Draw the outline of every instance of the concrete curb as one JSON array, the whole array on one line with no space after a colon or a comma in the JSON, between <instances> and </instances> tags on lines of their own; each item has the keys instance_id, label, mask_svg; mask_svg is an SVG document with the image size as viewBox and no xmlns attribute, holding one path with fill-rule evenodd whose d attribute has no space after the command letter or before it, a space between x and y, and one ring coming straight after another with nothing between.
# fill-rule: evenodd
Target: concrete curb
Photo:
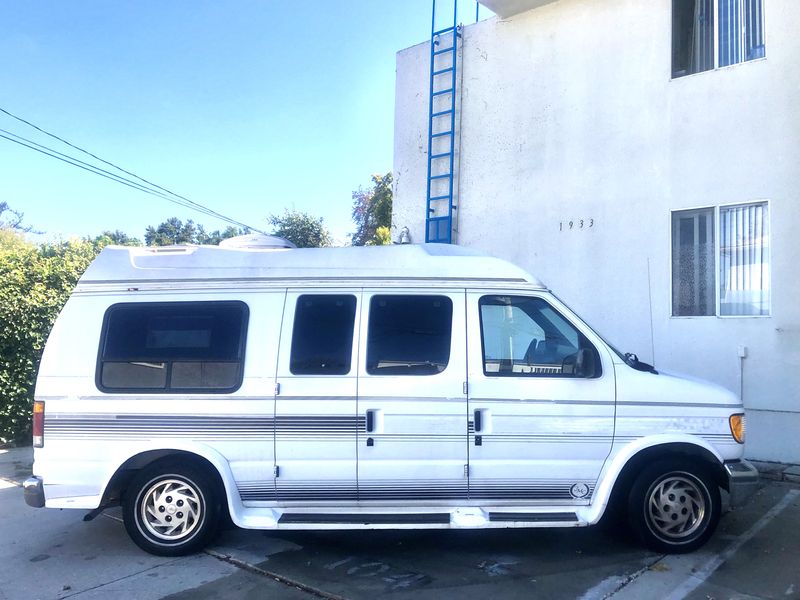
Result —
<instances>
[{"instance_id":1,"label":"concrete curb","mask_svg":"<svg viewBox=\"0 0 800 600\"><path fill-rule=\"evenodd\" d=\"M794 483L800 483L800 465L779 463L773 462L751 460L750 462L757 468L761 477L768 480L779 481Z\"/></svg>"}]
</instances>

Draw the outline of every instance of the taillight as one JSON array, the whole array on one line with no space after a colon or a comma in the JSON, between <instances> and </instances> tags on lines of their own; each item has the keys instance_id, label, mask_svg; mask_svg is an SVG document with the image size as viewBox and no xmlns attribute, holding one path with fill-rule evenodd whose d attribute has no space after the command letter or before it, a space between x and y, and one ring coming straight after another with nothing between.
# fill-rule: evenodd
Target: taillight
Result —
<instances>
[{"instance_id":1,"label":"taillight","mask_svg":"<svg viewBox=\"0 0 800 600\"><path fill-rule=\"evenodd\" d=\"M736 442L743 444L745 439L745 414L734 414L729 417L729 423L732 435Z\"/></svg>"},{"instance_id":2,"label":"taillight","mask_svg":"<svg viewBox=\"0 0 800 600\"><path fill-rule=\"evenodd\" d=\"M33 410L33 421L32 426L33 432L33 447L38 448L43 447L44 431L44 401L34 401Z\"/></svg>"}]
</instances>

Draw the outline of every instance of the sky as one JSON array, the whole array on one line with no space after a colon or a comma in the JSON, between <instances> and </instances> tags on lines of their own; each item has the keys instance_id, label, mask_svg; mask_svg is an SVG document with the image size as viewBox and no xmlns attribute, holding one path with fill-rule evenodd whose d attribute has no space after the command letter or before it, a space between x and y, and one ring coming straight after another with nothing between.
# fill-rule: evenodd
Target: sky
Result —
<instances>
[{"instance_id":1,"label":"sky","mask_svg":"<svg viewBox=\"0 0 800 600\"><path fill-rule=\"evenodd\" d=\"M4 21L0 34L0 107L142 177L238 221L269 232L267 217L293 208L322 218L338 241L355 229L351 219L352 191L369 187L371 175L392 170L395 53L430 38L431 0L238 0L225 2L198 0L81 1L41 0L34 2L0 1ZM104 179L0 138L0 199L25 215L25 222L49 239L94 236L105 230L120 230L143 240L145 228L173 217L202 223L207 230L224 229L226 223ZM89 161L86 157L0 112L0 129ZM461 0L459 21L475 21L475 3ZM481 19L492 14L481 8Z\"/></svg>"}]
</instances>

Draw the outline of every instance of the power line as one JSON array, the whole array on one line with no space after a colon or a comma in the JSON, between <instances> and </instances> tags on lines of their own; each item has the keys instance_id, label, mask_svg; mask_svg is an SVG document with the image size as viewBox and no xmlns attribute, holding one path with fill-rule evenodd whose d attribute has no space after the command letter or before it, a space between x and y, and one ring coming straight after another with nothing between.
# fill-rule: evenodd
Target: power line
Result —
<instances>
[{"instance_id":1,"label":"power line","mask_svg":"<svg viewBox=\"0 0 800 600\"><path fill-rule=\"evenodd\" d=\"M230 224L248 228L255 231L260 231L249 226L201 207L190 206L163 193L109 172L100 168L32 141L1 129L0 137L60 161L134 189L165 200L178 205L224 221ZM2 134L7 133L17 139Z\"/></svg>"},{"instance_id":2,"label":"power line","mask_svg":"<svg viewBox=\"0 0 800 600\"><path fill-rule=\"evenodd\" d=\"M204 206L200 208L188 205L184 202L171 197L166 194L153 189L86 162L80 160L72 156L59 152L54 149L0 128L0 137L46 155L112 180L122 184L166 200L180 206L206 214L216 218L220 218L214 212L206 210ZM243 225L236 221L225 218L226 221L232 224ZM11 140L8 136L15 138Z\"/></svg>"},{"instance_id":3,"label":"power line","mask_svg":"<svg viewBox=\"0 0 800 600\"><path fill-rule=\"evenodd\" d=\"M124 184L134 188L168 200L174 203L174 200L166 195L151 189L105 170L43 145L3 129L0 129L0 137L51 157L61 161ZM182 207L186 205L179 203Z\"/></svg>"},{"instance_id":4,"label":"power line","mask_svg":"<svg viewBox=\"0 0 800 600\"><path fill-rule=\"evenodd\" d=\"M33 128L42 133L67 145L121 172L133 177L156 189L151 189L128 179L114 174L106 170L26 139L4 130L0 130L26 143L1 135L0 137L27 147L72 165L157 197L162 198L176 204L235 225L261 233L265 232L226 216L208 207L150 181L94 154L38 126L31 122L0 107L0 111L8 116ZM66 158L60 158L54 154L59 155Z\"/></svg>"},{"instance_id":5,"label":"power line","mask_svg":"<svg viewBox=\"0 0 800 600\"><path fill-rule=\"evenodd\" d=\"M31 149L71 165L101 176L116 182L149 194L167 199L167 197L146 188L137 184L131 183L115 176L102 173L90 167L84 166L75 161L60 157L55 151L51 152L37 148L31 145L0 133L0 137L12 142Z\"/></svg>"}]
</instances>

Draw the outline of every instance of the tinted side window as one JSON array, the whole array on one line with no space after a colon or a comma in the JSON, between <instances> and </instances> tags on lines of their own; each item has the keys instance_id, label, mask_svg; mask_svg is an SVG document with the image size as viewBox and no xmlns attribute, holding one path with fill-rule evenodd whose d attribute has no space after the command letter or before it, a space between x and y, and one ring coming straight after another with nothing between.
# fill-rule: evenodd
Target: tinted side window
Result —
<instances>
[{"instance_id":1,"label":"tinted side window","mask_svg":"<svg viewBox=\"0 0 800 600\"><path fill-rule=\"evenodd\" d=\"M582 333L541 298L508 296L484 296L479 300L485 375L496 375L566 377L596 377L600 375L600 360L596 350Z\"/></svg>"},{"instance_id":2,"label":"tinted side window","mask_svg":"<svg viewBox=\"0 0 800 600\"><path fill-rule=\"evenodd\" d=\"M204 391L221 392L235 390L241 384L248 309L243 302L220 302L133 303L113 305L106 313L102 335L97 377L98 388L107 391Z\"/></svg>"},{"instance_id":3,"label":"tinted side window","mask_svg":"<svg viewBox=\"0 0 800 600\"><path fill-rule=\"evenodd\" d=\"M451 300L444 296L376 295L371 300L369 317L367 351L367 373L375 375L429 375L441 372L447 367L450 354L453 305Z\"/></svg>"},{"instance_id":4,"label":"tinted side window","mask_svg":"<svg viewBox=\"0 0 800 600\"><path fill-rule=\"evenodd\" d=\"M295 314L291 345L290 372L299 375L342 375L350 372L356 305L356 297L351 295L303 295L298 298Z\"/></svg>"}]
</instances>

